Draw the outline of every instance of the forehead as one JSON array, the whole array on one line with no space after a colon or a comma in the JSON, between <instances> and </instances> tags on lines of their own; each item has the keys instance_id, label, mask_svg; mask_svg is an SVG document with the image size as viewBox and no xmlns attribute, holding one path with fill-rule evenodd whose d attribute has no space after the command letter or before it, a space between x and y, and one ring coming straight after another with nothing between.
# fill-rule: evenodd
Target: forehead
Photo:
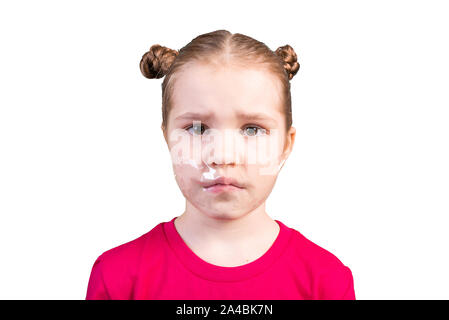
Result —
<instances>
[{"instance_id":1,"label":"forehead","mask_svg":"<svg viewBox=\"0 0 449 320\"><path fill-rule=\"evenodd\" d=\"M244 111L250 113L254 113L258 112L269 114L274 117L282 117L280 86L279 80L265 69L253 67L251 68L246 68L234 66L218 67L208 65L192 64L181 70L176 76L174 83L171 114L175 118L180 115L187 112L208 113L214 113L220 115L226 113L240 114Z\"/></svg>"}]
</instances>

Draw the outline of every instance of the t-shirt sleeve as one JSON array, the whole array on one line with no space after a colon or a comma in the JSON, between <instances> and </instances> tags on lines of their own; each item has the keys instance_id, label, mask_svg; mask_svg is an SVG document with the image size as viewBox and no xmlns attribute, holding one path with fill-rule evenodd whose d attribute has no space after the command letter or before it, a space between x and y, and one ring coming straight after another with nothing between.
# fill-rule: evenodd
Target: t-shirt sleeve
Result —
<instances>
[{"instance_id":1,"label":"t-shirt sleeve","mask_svg":"<svg viewBox=\"0 0 449 320\"><path fill-rule=\"evenodd\" d=\"M103 268L103 264L102 255L96 259L92 268L88 284L87 294L86 295L86 300L110 300L110 296L106 288L104 279Z\"/></svg>"},{"instance_id":2,"label":"t-shirt sleeve","mask_svg":"<svg viewBox=\"0 0 449 320\"><path fill-rule=\"evenodd\" d=\"M342 266L332 269L332 271L328 272L320 278L319 291L319 300L356 300L355 296L353 276L351 271L349 267L342 265Z\"/></svg>"}]
</instances>

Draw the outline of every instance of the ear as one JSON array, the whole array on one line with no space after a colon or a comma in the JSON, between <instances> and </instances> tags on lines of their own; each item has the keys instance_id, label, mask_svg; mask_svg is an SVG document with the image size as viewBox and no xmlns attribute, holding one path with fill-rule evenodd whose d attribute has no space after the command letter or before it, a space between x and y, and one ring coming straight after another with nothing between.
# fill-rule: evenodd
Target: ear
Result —
<instances>
[{"instance_id":1,"label":"ear","mask_svg":"<svg viewBox=\"0 0 449 320\"><path fill-rule=\"evenodd\" d=\"M291 126L286 135L286 140L284 145L283 158L284 159L286 160L292 151L295 140L296 135L296 131L295 127Z\"/></svg>"}]
</instances>

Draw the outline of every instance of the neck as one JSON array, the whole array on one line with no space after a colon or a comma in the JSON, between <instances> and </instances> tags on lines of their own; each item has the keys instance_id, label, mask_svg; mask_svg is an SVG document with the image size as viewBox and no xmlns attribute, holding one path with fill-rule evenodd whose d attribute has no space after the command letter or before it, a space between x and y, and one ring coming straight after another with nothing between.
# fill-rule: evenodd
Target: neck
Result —
<instances>
[{"instance_id":1,"label":"neck","mask_svg":"<svg viewBox=\"0 0 449 320\"><path fill-rule=\"evenodd\" d=\"M268 216L265 210L265 202L253 210L236 218L232 217L216 217L200 211L187 200L185 212L175 220L175 224L181 235L191 243L215 245L221 245L231 247L239 247L243 243L250 243L259 241L264 238L277 234L278 226L276 222Z\"/></svg>"}]
</instances>

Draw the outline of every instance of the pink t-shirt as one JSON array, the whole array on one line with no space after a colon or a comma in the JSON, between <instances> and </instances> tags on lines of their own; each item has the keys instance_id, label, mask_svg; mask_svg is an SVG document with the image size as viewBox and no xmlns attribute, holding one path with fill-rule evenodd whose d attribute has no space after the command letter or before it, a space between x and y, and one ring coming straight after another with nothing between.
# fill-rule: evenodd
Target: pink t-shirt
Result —
<instances>
[{"instance_id":1,"label":"pink t-shirt","mask_svg":"<svg viewBox=\"0 0 449 320\"><path fill-rule=\"evenodd\" d=\"M98 257L93 265L88 285L86 299L128 299L199 300L255 300L330 299L355 299L354 284L351 270L340 261L336 256L305 238L301 233L277 220L280 227L280 231L275 241L266 253L254 261L244 265L233 267L225 267L212 264L203 260L190 249L176 230L174 223L176 217L169 221L160 223L151 230L138 238L104 252Z\"/></svg>"}]
</instances>

